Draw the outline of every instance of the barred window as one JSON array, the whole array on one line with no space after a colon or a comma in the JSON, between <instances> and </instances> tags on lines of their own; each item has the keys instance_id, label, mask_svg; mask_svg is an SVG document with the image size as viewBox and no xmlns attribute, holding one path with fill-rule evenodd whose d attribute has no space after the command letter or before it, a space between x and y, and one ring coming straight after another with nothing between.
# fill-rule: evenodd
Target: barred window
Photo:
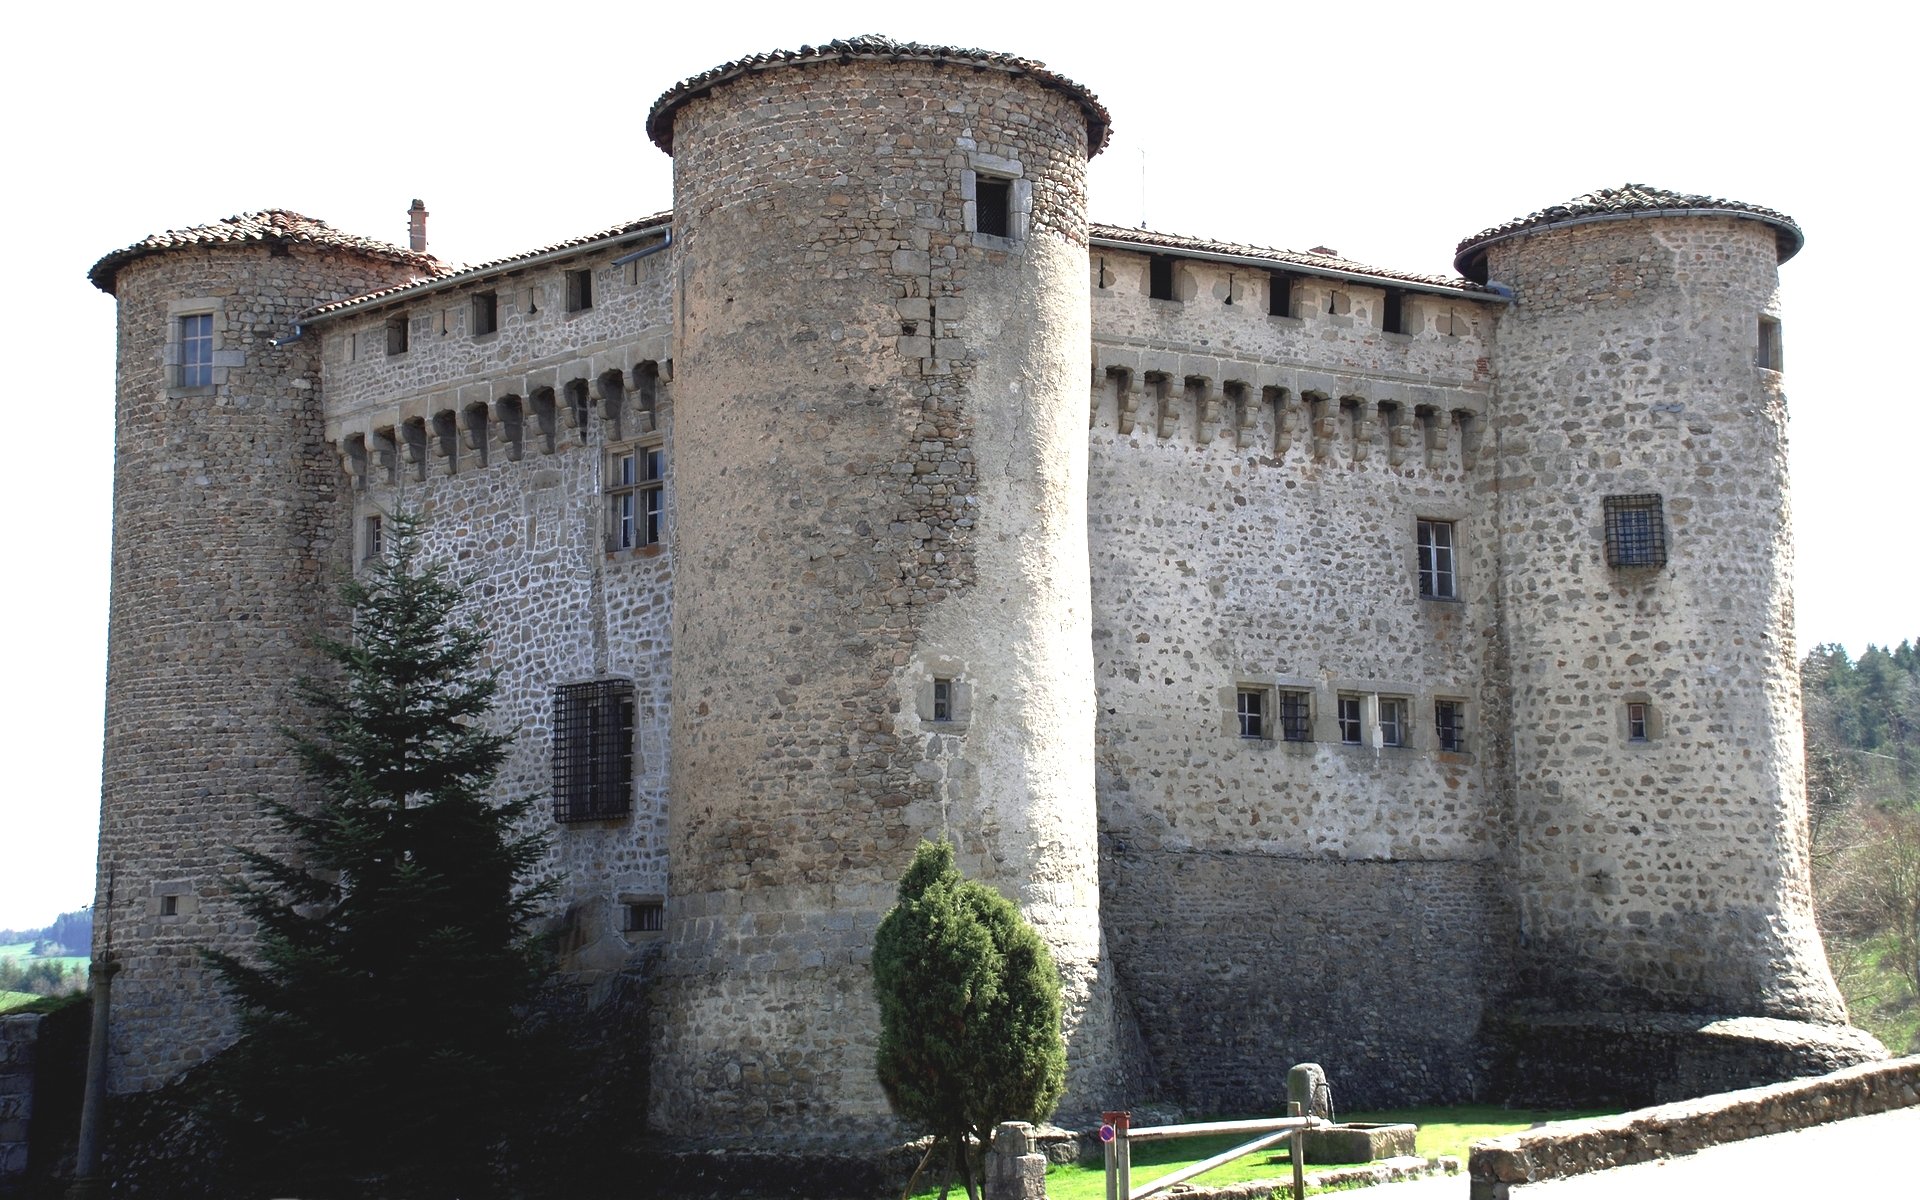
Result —
<instances>
[{"instance_id":1,"label":"barred window","mask_svg":"<svg viewBox=\"0 0 1920 1200\"><path fill-rule=\"evenodd\" d=\"M623 817L631 808L633 773L634 686L630 680L611 679L559 686L554 693L553 788L555 818L562 823Z\"/></svg>"},{"instance_id":2,"label":"barred window","mask_svg":"<svg viewBox=\"0 0 1920 1200\"><path fill-rule=\"evenodd\" d=\"M1456 577L1454 523L1445 521L1419 520L1417 524L1418 572L1419 595L1424 598L1453 599L1458 595Z\"/></svg>"},{"instance_id":3,"label":"barred window","mask_svg":"<svg viewBox=\"0 0 1920 1200\"><path fill-rule=\"evenodd\" d=\"M1604 498L1605 524L1605 551L1608 565L1612 567L1662 567L1668 562L1661 495L1655 494L1608 496Z\"/></svg>"},{"instance_id":4,"label":"barred window","mask_svg":"<svg viewBox=\"0 0 1920 1200\"><path fill-rule=\"evenodd\" d=\"M1436 743L1441 752L1464 753L1466 749L1465 704L1456 700L1436 700L1434 705L1436 736Z\"/></svg>"},{"instance_id":5,"label":"barred window","mask_svg":"<svg viewBox=\"0 0 1920 1200\"><path fill-rule=\"evenodd\" d=\"M1310 698L1308 692L1293 690L1280 690L1277 696L1277 719L1283 740L1291 742L1305 742L1311 740L1311 717Z\"/></svg>"}]
</instances>

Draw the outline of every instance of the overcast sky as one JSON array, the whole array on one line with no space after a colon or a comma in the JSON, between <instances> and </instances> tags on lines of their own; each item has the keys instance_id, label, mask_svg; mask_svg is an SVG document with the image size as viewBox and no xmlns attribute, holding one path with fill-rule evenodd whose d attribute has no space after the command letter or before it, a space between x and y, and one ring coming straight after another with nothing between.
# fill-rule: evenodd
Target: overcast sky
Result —
<instances>
[{"instance_id":1,"label":"overcast sky","mask_svg":"<svg viewBox=\"0 0 1920 1200\"><path fill-rule=\"evenodd\" d=\"M1376 265L1450 274L1453 245L1482 228L1594 189L1630 181L1770 205L1798 219L1809 240L1782 272L1801 647L1837 640L1856 650L1920 635L1913 593L1919 578L1903 411L1918 262L1912 233L1912 17L1894 6L1439 4L970 4L596 5L553 0L498 8L389 2L297 5L28 5L9 15L0 78L8 185L0 196L12 273L0 301L16 354L0 497L12 519L1 730L7 777L0 795L0 927L39 925L90 900L98 795L112 476L113 302L83 279L95 258L153 233L265 207L291 208L349 231L404 243L408 201L425 199L435 254L472 262L597 229L670 206L670 163L642 131L650 103L673 82L742 54L867 33L1012 52L1037 59L1098 93L1114 115L1114 140L1090 175L1095 220L1292 249L1321 245Z\"/></svg>"}]
</instances>

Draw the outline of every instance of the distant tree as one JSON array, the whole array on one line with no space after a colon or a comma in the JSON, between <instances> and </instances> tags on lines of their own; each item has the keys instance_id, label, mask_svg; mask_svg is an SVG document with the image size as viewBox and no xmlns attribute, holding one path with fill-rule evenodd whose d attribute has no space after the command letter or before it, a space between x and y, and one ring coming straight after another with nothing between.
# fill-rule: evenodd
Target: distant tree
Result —
<instances>
[{"instance_id":1,"label":"distant tree","mask_svg":"<svg viewBox=\"0 0 1920 1200\"><path fill-rule=\"evenodd\" d=\"M251 878L235 885L243 908L259 929L255 958L212 953L207 956L241 1009L243 1037L217 1064L213 1122L223 1128L248 1183L279 1195L481 1196L494 1189L493 1157L511 1119L517 1074L516 1011L536 981L524 928L538 893L524 886L543 843L514 831L530 802L491 803L486 796L504 757L506 739L483 726L497 686L483 664L484 636L456 616L463 594L440 566L424 563L415 518L393 516L387 554L344 590L353 612L351 641L319 643L338 673L301 689L319 717L314 729L291 734L305 771L324 798L314 807L268 806L296 849L287 859L243 850Z\"/></svg>"},{"instance_id":2,"label":"distant tree","mask_svg":"<svg viewBox=\"0 0 1920 1200\"><path fill-rule=\"evenodd\" d=\"M952 844L923 842L899 886L898 901L877 930L873 959L874 987L881 1014L877 1072L892 1109L907 1122L947 1142L970 1198L976 1195L977 1166L995 1124L1010 1120L1040 1121L1051 1115L1064 1089L1066 1062L1061 1030L1060 979L1045 945L1011 902L983 884L965 879L954 865Z\"/></svg>"}]
</instances>

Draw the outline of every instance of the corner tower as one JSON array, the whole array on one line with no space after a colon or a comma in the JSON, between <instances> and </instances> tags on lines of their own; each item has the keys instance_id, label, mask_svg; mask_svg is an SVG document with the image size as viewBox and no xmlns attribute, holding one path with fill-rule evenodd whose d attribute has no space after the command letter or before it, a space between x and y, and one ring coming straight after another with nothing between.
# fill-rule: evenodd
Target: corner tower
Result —
<instances>
[{"instance_id":1,"label":"corner tower","mask_svg":"<svg viewBox=\"0 0 1920 1200\"><path fill-rule=\"evenodd\" d=\"M1511 875L1520 913L1526 991L1552 1010L1761 1016L1838 1027L1847 1021L1811 916L1797 662L1793 643L1785 413L1778 348L1777 265L1800 249L1802 232L1783 214L1745 204L1631 185L1594 193L1478 234L1461 244L1455 265L1471 279L1507 285L1514 299L1498 325L1493 489L1504 642L1512 683Z\"/></svg>"},{"instance_id":2,"label":"corner tower","mask_svg":"<svg viewBox=\"0 0 1920 1200\"><path fill-rule=\"evenodd\" d=\"M1071 1105L1096 1106L1113 1057L1111 990L1101 973L1092 751L1094 719L1085 505L1089 322L1085 162L1105 144L1108 116L1091 93L1030 61L1000 54L862 38L730 62L669 89L652 108L647 131L675 164L677 455L669 951L657 1003L653 1122L724 1139L796 1119L796 1136L847 1138L886 1129L887 1108L873 1071L877 1023L867 961L875 929L920 838L951 836L963 869L1015 899L1051 945L1067 985Z\"/></svg>"},{"instance_id":3,"label":"corner tower","mask_svg":"<svg viewBox=\"0 0 1920 1200\"><path fill-rule=\"evenodd\" d=\"M99 260L89 278L118 301L113 553L102 801L95 919L96 953L110 943L121 970L114 989L109 1085L120 1092L159 1086L232 1036L233 1013L199 958L203 947L246 952L252 939L228 893L236 845L276 850L280 831L263 812L263 800L295 801L303 794L298 764L280 730L297 706L292 683L318 666L311 639L331 614L348 514L336 495L341 466L323 439L318 341L299 336L298 318L307 308L407 280L436 267L431 257L337 232L324 223L285 211L265 211L153 236Z\"/></svg>"}]
</instances>

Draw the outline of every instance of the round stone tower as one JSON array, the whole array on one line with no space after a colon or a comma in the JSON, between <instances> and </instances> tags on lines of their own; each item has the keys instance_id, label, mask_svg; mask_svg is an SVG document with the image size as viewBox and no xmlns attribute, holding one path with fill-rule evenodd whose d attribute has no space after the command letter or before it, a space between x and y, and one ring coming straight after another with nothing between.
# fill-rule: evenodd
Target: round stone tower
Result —
<instances>
[{"instance_id":1,"label":"round stone tower","mask_svg":"<svg viewBox=\"0 0 1920 1200\"><path fill-rule=\"evenodd\" d=\"M244 951L252 941L228 894L235 845L277 850L280 832L263 812L263 800L297 800L302 779L281 729L298 706L292 682L318 665L311 640L332 614L349 514L336 495L342 467L323 439L318 339L298 337L298 315L315 305L385 287L433 269L432 258L344 234L292 212L267 211L153 236L99 260L89 279L118 300L112 581L95 950L110 948L121 967L113 993L109 1080L115 1092L160 1085L231 1036L232 1010L199 959L202 948Z\"/></svg>"},{"instance_id":2,"label":"round stone tower","mask_svg":"<svg viewBox=\"0 0 1920 1200\"><path fill-rule=\"evenodd\" d=\"M1512 877L1520 914L1524 989L1553 1009L1743 1015L1842 1025L1847 1020L1814 927L1809 881L1798 672L1793 638L1786 440L1776 303L1777 265L1800 249L1802 233L1785 215L1751 205L1630 185L1598 192L1486 231L1462 243L1455 264L1466 276L1513 290L1497 332L1497 403L1491 427L1502 626L1512 690Z\"/></svg>"},{"instance_id":3,"label":"round stone tower","mask_svg":"<svg viewBox=\"0 0 1920 1200\"><path fill-rule=\"evenodd\" d=\"M868 960L874 930L921 838L951 837L963 869L1015 899L1051 945L1066 981L1071 1105L1098 1106L1113 1058L1111 989L1101 975L1092 751L1094 717L1085 505L1089 320L1085 162L1104 145L1109 118L1092 94L1030 61L994 53L863 38L732 62L676 85L653 106L647 130L675 163L677 455L669 948L656 1004L653 1122L722 1140L784 1126L796 1138L844 1139L888 1132L887 1108L873 1070L877 1025Z\"/></svg>"}]
</instances>

